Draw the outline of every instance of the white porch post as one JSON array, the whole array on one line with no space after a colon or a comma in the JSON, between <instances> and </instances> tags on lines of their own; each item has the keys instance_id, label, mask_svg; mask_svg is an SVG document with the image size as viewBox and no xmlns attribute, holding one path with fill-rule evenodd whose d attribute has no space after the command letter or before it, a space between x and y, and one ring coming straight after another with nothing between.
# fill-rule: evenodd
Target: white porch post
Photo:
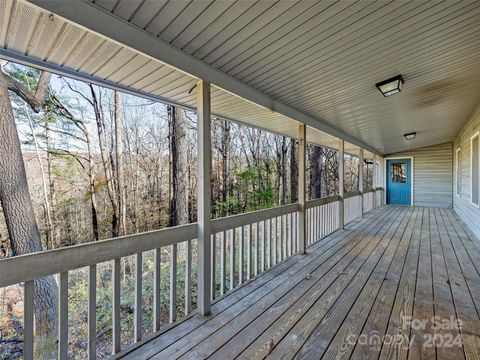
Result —
<instances>
[{"instance_id":1,"label":"white porch post","mask_svg":"<svg viewBox=\"0 0 480 360\"><path fill-rule=\"evenodd\" d=\"M200 79L197 83L197 107L198 155L198 189L197 193L198 201L197 219L198 225L198 305L198 312L202 315L210 314L211 288L210 280L211 276L211 143L210 84Z\"/></svg>"},{"instance_id":2,"label":"white porch post","mask_svg":"<svg viewBox=\"0 0 480 360\"><path fill-rule=\"evenodd\" d=\"M306 211L305 207L306 199L306 182L305 178L306 164L306 125L302 123L299 127L298 141L299 145L298 151L299 155L298 178L298 200L300 207L299 213L298 230L298 249L301 254L306 254L306 242L307 238L306 233Z\"/></svg>"},{"instance_id":3,"label":"white porch post","mask_svg":"<svg viewBox=\"0 0 480 360\"><path fill-rule=\"evenodd\" d=\"M344 230L344 141L340 139L339 145L338 174L339 198L340 196L339 211L339 228Z\"/></svg>"},{"instance_id":4,"label":"white porch post","mask_svg":"<svg viewBox=\"0 0 480 360\"><path fill-rule=\"evenodd\" d=\"M361 199L361 208L362 218L364 214L364 199L363 195L364 189L364 152L363 148L360 148L359 155L359 188Z\"/></svg>"}]
</instances>

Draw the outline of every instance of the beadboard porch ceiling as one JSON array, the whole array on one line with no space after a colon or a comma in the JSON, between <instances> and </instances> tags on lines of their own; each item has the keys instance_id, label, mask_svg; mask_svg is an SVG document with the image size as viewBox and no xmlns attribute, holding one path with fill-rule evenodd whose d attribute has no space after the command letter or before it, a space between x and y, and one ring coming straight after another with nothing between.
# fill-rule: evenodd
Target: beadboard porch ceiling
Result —
<instances>
[{"instance_id":1,"label":"beadboard porch ceiling","mask_svg":"<svg viewBox=\"0 0 480 360\"><path fill-rule=\"evenodd\" d=\"M307 131L308 141L336 147L335 135L375 153L390 153L450 141L480 100L480 66L480 3L476 1L335 1L264 0L260 1L210 0L197 1L177 0L118 0L74 1L32 0L28 3L12 0L0 0L2 30L0 34L1 56L34 61L83 77L87 76L132 91L164 99L191 108L195 107L195 82L200 76L212 82L212 111L219 116L240 121L290 136L296 136L299 120L316 131ZM401 73L405 80L404 91L392 97L384 98L375 87L375 83ZM417 131L417 139L409 142L403 138L403 133Z\"/></svg>"}]
</instances>

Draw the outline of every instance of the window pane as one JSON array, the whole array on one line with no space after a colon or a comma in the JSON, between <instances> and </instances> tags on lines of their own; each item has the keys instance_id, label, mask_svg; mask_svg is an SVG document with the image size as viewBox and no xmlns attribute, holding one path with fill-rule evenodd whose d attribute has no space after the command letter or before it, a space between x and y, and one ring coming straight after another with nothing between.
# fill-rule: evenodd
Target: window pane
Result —
<instances>
[{"instance_id":1,"label":"window pane","mask_svg":"<svg viewBox=\"0 0 480 360\"><path fill-rule=\"evenodd\" d=\"M407 181L407 168L406 163L392 163L392 172L391 170L392 176L392 182L395 183L406 183Z\"/></svg>"},{"instance_id":2,"label":"window pane","mask_svg":"<svg viewBox=\"0 0 480 360\"><path fill-rule=\"evenodd\" d=\"M479 204L479 137L477 136L472 139L472 202L475 204Z\"/></svg>"},{"instance_id":3,"label":"window pane","mask_svg":"<svg viewBox=\"0 0 480 360\"><path fill-rule=\"evenodd\" d=\"M456 153L456 178L457 184L456 182L457 195L461 195L461 169L460 158L461 160L460 153L460 149L458 149Z\"/></svg>"}]
</instances>

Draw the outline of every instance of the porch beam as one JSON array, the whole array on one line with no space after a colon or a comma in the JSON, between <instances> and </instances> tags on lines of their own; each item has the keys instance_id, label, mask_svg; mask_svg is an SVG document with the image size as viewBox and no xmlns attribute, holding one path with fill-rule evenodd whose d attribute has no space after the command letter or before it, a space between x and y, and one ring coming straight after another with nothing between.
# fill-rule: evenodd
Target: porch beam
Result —
<instances>
[{"instance_id":1,"label":"porch beam","mask_svg":"<svg viewBox=\"0 0 480 360\"><path fill-rule=\"evenodd\" d=\"M374 153L379 153L376 149L332 126L323 119L313 117L279 101L273 99L266 94L213 67L199 59L185 52L129 23L89 1L28 0L30 3L77 24L105 37L162 62L180 71L217 86L244 99L293 119L331 135L345 140L360 147L363 147Z\"/></svg>"},{"instance_id":2,"label":"porch beam","mask_svg":"<svg viewBox=\"0 0 480 360\"><path fill-rule=\"evenodd\" d=\"M339 143L338 167L338 176L339 180L338 183L339 189L338 189L340 200L338 210L339 208L339 228L344 230L344 140L340 140Z\"/></svg>"},{"instance_id":3,"label":"porch beam","mask_svg":"<svg viewBox=\"0 0 480 360\"><path fill-rule=\"evenodd\" d=\"M203 80L199 80L196 87L197 95L197 122L198 142L197 146L198 168L198 190L197 194L198 200L198 208L197 213L198 229L197 233L198 241L198 311L201 315L206 315L210 313L211 299L211 224L211 116L210 109L211 105L210 90L210 83Z\"/></svg>"},{"instance_id":4,"label":"porch beam","mask_svg":"<svg viewBox=\"0 0 480 360\"><path fill-rule=\"evenodd\" d=\"M299 253L304 254L306 253L306 243L307 239L306 232L306 178L305 174L306 170L306 125L304 124L299 125L298 142L299 163L298 170L298 198L299 206L298 237L298 249Z\"/></svg>"}]
</instances>

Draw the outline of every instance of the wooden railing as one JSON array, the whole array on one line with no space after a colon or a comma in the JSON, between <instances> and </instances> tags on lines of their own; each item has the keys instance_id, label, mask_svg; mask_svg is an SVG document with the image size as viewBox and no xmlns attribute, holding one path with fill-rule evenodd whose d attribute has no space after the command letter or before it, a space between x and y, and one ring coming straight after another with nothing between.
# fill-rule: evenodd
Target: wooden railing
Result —
<instances>
[{"instance_id":1,"label":"wooden railing","mask_svg":"<svg viewBox=\"0 0 480 360\"><path fill-rule=\"evenodd\" d=\"M88 358L96 359L97 312L97 265L106 262L111 264L112 334L112 353L121 352L120 330L121 260L134 256L134 341L139 342L144 335L143 322L143 291L142 266L146 253L153 257L153 318L151 332L158 332L165 317L171 322L176 322L180 304L184 305L180 313L188 314L195 310L192 296L195 285L192 281L192 262L198 253L197 244L197 223L185 225L58 249L18 256L0 260L0 288L24 282L24 359L33 359L33 300L36 280L53 275L58 276L59 295L58 344L59 359L67 358L68 342L68 285L69 273L76 269L87 267L88 285ZM299 251L299 217L300 205L296 203L278 207L212 220L211 288L212 299L217 298ZM311 245L340 228L339 212L342 199L337 196L306 201L306 246ZM345 194L345 224L362 216L362 195L358 192ZM168 314L161 313L161 262L168 262L169 276ZM184 272L177 272L177 259L180 244L183 256L182 265ZM185 283L183 299L177 299L177 285L180 281ZM377 204L380 198L378 192L369 192L373 203L373 194L376 194ZM177 279L178 273L185 278Z\"/></svg>"},{"instance_id":2,"label":"wooden railing","mask_svg":"<svg viewBox=\"0 0 480 360\"><path fill-rule=\"evenodd\" d=\"M355 192L345 193L344 198L344 223L347 224L352 221L362 216L362 194L358 191L353 191Z\"/></svg>"},{"instance_id":3,"label":"wooden railing","mask_svg":"<svg viewBox=\"0 0 480 360\"><path fill-rule=\"evenodd\" d=\"M135 262L134 338L136 342L141 341L143 332L142 325L142 274L143 252L154 250L153 293L153 332L159 331L161 322L160 303L160 276L162 248L169 247L170 262L169 321L176 321L177 305L176 293L177 281L177 245L185 242L187 250L185 276L185 293L186 312L190 312L191 300L191 278L192 240L196 238L197 224L190 224L170 228L52 250L13 257L0 260L0 288L24 282L24 359L33 359L33 305L35 280L45 277L58 274L59 296L58 327L59 325L58 354L61 359L67 358L68 338L68 281L69 271L88 266L88 355L90 359L96 358L96 290L97 264L110 261L112 266L112 353L117 353L121 350L120 335L120 301L121 259L134 254Z\"/></svg>"},{"instance_id":4,"label":"wooden railing","mask_svg":"<svg viewBox=\"0 0 480 360\"><path fill-rule=\"evenodd\" d=\"M306 203L307 229L307 245L310 245L339 229L339 203L342 199L338 196L332 196L330 197L322 198L311 200Z\"/></svg>"},{"instance_id":5,"label":"wooden railing","mask_svg":"<svg viewBox=\"0 0 480 360\"><path fill-rule=\"evenodd\" d=\"M364 214L370 211L374 208L375 192L373 189L367 189L363 191L363 212Z\"/></svg>"},{"instance_id":6,"label":"wooden railing","mask_svg":"<svg viewBox=\"0 0 480 360\"><path fill-rule=\"evenodd\" d=\"M375 195L376 207L381 206L384 202L384 189L381 187L377 187L375 193Z\"/></svg>"},{"instance_id":7,"label":"wooden railing","mask_svg":"<svg viewBox=\"0 0 480 360\"><path fill-rule=\"evenodd\" d=\"M299 204L293 204L212 220L212 297L217 297L241 284L297 252L298 246L298 238L297 229Z\"/></svg>"}]
</instances>

